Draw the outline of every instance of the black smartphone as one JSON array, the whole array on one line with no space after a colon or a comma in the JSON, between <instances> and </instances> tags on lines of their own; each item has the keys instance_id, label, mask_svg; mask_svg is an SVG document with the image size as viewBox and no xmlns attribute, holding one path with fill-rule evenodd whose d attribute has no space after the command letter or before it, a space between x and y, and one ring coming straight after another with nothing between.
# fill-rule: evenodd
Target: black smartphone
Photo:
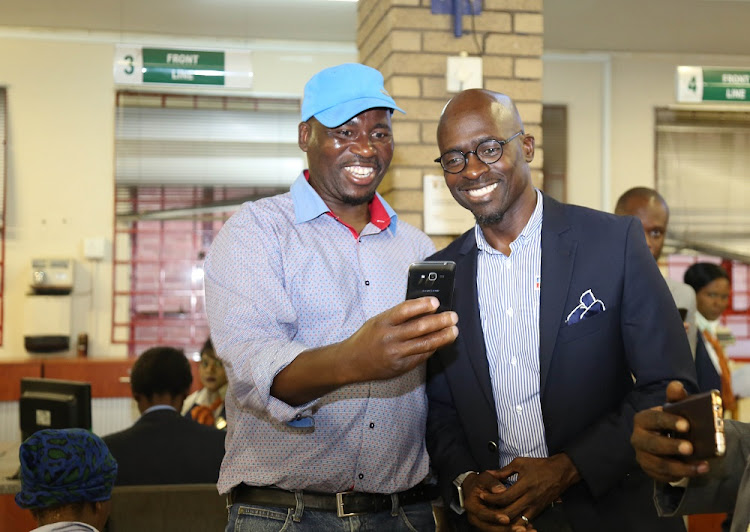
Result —
<instances>
[{"instance_id":1,"label":"black smartphone","mask_svg":"<svg viewBox=\"0 0 750 532\"><path fill-rule=\"evenodd\" d=\"M688 420L690 427L688 433L672 433L671 436L690 441L693 446L693 453L688 459L706 459L725 455L726 447L723 419L723 408L720 391L716 390L693 395L679 402L664 404L663 411L678 415Z\"/></svg>"},{"instance_id":2,"label":"black smartphone","mask_svg":"<svg viewBox=\"0 0 750 532\"><path fill-rule=\"evenodd\" d=\"M680 314L682 321L685 322L687 315L688 310L687 308L679 307L678 310Z\"/></svg>"},{"instance_id":3,"label":"black smartphone","mask_svg":"<svg viewBox=\"0 0 750 532\"><path fill-rule=\"evenodd\" d=\"M452 261L422 261L413 263L409 266L406 299L414 299L426 296L436 296L440 303L437 313L452 309L455 272L456 264Z\"/></svg>"}]
</instances>

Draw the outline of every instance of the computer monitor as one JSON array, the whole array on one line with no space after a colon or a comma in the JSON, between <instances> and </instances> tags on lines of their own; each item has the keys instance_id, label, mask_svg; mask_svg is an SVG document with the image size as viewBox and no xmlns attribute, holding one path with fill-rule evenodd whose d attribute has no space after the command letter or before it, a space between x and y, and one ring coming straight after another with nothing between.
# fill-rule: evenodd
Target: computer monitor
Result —
<instances>
[{"instance_id":1,"label":"computer monitor","mask_svg":"<svg viewBox=\"0 0 750 532\"><path fill-rule=\"evenodd\" d=\"M19 411L22 439L24 440L36 431L48 428L82 428L90 430L92 426L91 415L91 384L86 382L41 378L21 378L21 395L19 401Z\"/></svg>"}]
</instances>

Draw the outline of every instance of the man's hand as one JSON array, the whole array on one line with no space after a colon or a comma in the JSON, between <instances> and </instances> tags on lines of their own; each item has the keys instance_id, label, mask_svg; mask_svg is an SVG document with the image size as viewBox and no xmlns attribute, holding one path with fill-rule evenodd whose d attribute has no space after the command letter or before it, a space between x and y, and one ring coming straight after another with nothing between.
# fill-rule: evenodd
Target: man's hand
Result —
<instances>
[{"instance_id":1,"label":"man's hand","mask_svg":"<svg viewBox=\"0 0 750 532\"><path fill-rule=\"evenodd\" d=\"M343 379L347 383L394 378L409 371L429 358L435 350L454 341L458 334L457 322L459 317L452 311L435 314L440 302L434 297L424 297L412 300L408 300L366 321L362 327L348 339L339 344L346 355L342 359L342 372L347 372Z\"/></svg>"},{"instance_id":2,"label":"man's hand","mask_svg":"<svg viewBox=\"0 0 750 532\"><path fill-rule=\"evenodd\" d=\"M686 461L684 457L689 458L693 451L692 445L688 440L666 436L666 430L685 434L689 429L689 423L685 418L664 412L660 406L637 413L634 418L634 426L631 441L636 453L636 458L641 467L650 477L662 482L674 482L686 477L694 477L708 472L709 468L707 461ZM680 381L671 381L667 388L667 402L676 402L687 397L687 393Z\"/></svg>"},{"instance_id":3,"label":"man's hand","mask_svg":"<svg viewBox=\"0 0 750 532\"><path fill-rule=\"evenodd\" d=\"M369 319L350 337L342 342L300 353L293 362L276 375L270 392L273 396L291 405L300 405L318 398L343 386L354 383L388 379L402 375L424 362L440 347L452 343L458 335L457 314L451 311L434 314L440 302L434 297L425 297L403 302L388 310Z\"/></svg>"},{"instance_id":4,"label":"man's hand","mask_svg":"<svg viewBox=\"0 0 750 532\"><path fill-rule=\"evenodd\" d=\"M479 474L471 474L463 481L464 505L469 523L476 528L484 532L535 532L533 524L524 522L520 515L513 519L502 509L491 502L498 495L508 490L499 479L498 471L486 471Z\"/></svg>"},{"instance_id":5,"label":"man's hand","mask_svg":"<svg viewBox=\"0 0 750 532\"><path fill-rule=\"evenodd\" d=\"M504 481L514 474L518 474L516 482L501 493L486 496L487 501L503 510L515 522L523 515L531 520L540 514L554 502L572 485L580 480L580 474L575 466L566 454L562 453L546 458L516 458L509 464L500 470L491 472L499 481Z\"/></svg>"}]
</instances>

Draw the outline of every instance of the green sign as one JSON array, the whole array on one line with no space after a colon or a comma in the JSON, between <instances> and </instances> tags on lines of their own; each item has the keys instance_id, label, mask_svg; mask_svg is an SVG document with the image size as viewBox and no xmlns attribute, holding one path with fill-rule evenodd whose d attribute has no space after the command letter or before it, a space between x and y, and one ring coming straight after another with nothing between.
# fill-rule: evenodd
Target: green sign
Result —
<instances>
[{"instance_id":1,"label":"green sign","mask_svg":"<svg viewBox=\"0 0 750 532\"><path fill-rule=\"evenodd\" d=\"M677 98L679 102L729 102L734 101L745 102L750 101L750 70L745 70L733 68L709 68L686 66L679 66L677 74Z\"/></svg>"},{"instance_id":2,"label":"green sign","mask_svg":"<svg viewBox=\"0 0 750 532\"><path fill-rule=\"evenodd\" d=\"M143 83L152 83L193 84L208 85L224 85L224 52L196 51L163 49L143 48Z\"/></svg>"},{"instance_id":3,"label":"green sign","mask_svg":"<svg viewBox=\"0 0 750 532\"><path fill-rule=\"evenodd\" d=\"M115 82L125 84L167 84L217 86L246 89L251 88L253 78L250 52L235 50L216 50L210 51L175 49L146 48L138 46L118 45L116 49L114 69Z\"/></svg>"},{"instance_id":4,"label":"green sign","mask_svg":"<svg viewBox=\"0 0 750 532\"><path fill-rule=\"evenodd\" d=\"M704 67L703 72L703 101L750 101L750 71L705 69Z\"/></svg>"}]
</instances>

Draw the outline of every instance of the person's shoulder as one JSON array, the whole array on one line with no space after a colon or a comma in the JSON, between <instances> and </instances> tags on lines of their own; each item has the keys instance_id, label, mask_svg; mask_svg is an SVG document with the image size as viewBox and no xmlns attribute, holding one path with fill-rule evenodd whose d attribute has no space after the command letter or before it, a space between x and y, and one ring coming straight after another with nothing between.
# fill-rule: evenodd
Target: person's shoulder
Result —
<instances>
[{"instance_id":1,"label":"person's shoulder","mask_svg":"<svg viewBox=\"0 0 750 532\"><path fill-rule=\"evenodd\" d=\"M294 219L294 208L290 192L280 194L266 197L257 200L244 202L240 207L227 221L225 225L232 227L246 228L246 226L272 224L277 221L282 220L286 221Z\"/></svg>"},{"instance_id":2,"label":"person's shoulder","mask_svg":"<svg viewBox=\"0 0 750 532\"><path fill-rule=\"evenodd\" d=\"M420 229L398 217L397 222L397 232L406 238L421 242L430 242L431 240L429 236Z\"/></svg>"},{"instance_id":3,"label":"person's shoulder","mask_svg":"<svg viewBox=\"0 0 750 532\"><path fill-rule=\"evenodd\" d=\"M559 202L551 198L545 196L543 219L543 230L569 228L578 233L587 235L598 234L612 235L613 231L624 234L636 219L631 216L621 216L584 206Z\"/></svg>"},{"instance_id":4,"label":"person's shoulder","mask_svg":"<svg viewBox=\"0 0 750 532\"><path fill-rule=\"evenodd\" d=\"M476 244L474 233L476 228L472 227L454 240L445 247L438 251L428 258L428 260L454 260L464 252L465 252L466 246L475 246Z\"/></svg>"},{"instance_id":5,"label":"person's shoulder","mask_svg":"<svg viewBox=\"0 0 750 532\"><path fill-rule=\"evenodd\" d=\"M200 393L203 389L201 389L193 392L185 398L181 412L181 416L187 414L192 408L198 404L198 397Z\"/></svg>"},{"instance_id":6,"label":"person's shoulder","mask_svg":"<svg viewBox=\"0 0 750 532\"><path fill-rule=\"evenodd\" d=\"M134 425L127 428L101 437L102 439L108 447L114 453L113 449L123 445L127 446L127 442L131 439L134 431Z\"/></svg>"},{"instance_id":7,"label":"person's shoulder","mask_svg":"<svg viewBox=\"0 0 750 532\"><path fill-rule=\"evenodd\" d=\"M625 225L629 224L628 217L622 216L585 206L573 204L562 203L549 199L549 208L553 208L553 205L560 209L569 217L575 220L595 221L597 222ZM548 210L548 205L545 203L545 211Z\"/></svg>"},{"instance_id":8,"label":"person's shoulder","mask_svg":"<svg viewBox=\"0 0 750 532\"><path fill-rule=\"evenodd\" d=\"M223 442L225 438L225 432L212 426L204 425L188 417L180 416L179 421L175 421L186 431L204 437L210 440L220 440Z\"/></svg>"},{"instance_id":9,"label":"person's shoulder","mask_svg":"<svg viewBox=\"0 0 750 532\"><path fill-rule=\"evenodd\" d=\"M695 293L693 288L685 283L681 281L666 277L665 280L670 290L674 294L682 294L691 295L695 298Z\"/></svg>"}]
</instances>

